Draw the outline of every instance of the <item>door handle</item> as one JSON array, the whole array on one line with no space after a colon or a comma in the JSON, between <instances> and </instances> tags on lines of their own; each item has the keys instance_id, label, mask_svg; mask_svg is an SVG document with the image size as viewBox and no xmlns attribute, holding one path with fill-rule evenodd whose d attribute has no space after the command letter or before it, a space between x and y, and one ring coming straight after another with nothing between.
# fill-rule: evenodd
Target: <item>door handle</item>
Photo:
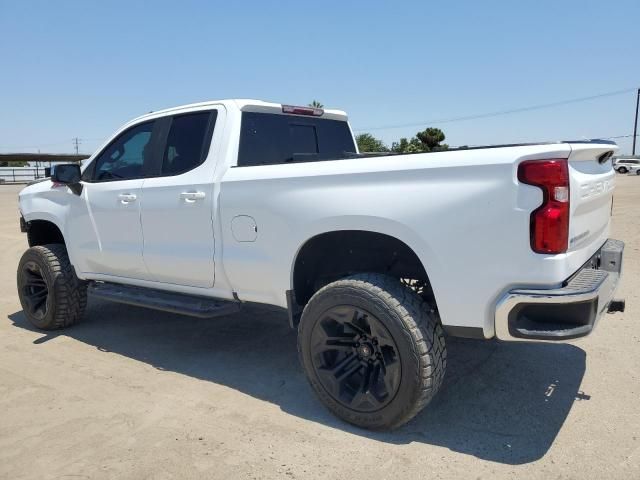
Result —
<instances>
[{"instance_id":1,"label":"door handle","mask_svg":"<svg viewBox=\"0 0 640 480\"><path fill-rule=\"evenodd\" d=\"M189 203L192 203L198 200L203 200L206 196L205 192L200 191L197 191L193 192L182 192L179 197Z\"/></svg>"},{"instance_id":2,"label":"door handle","mask_svg":"<svg viewBox=\"0 0 640 480\"><path fill-rule=\"evenodd\" d=\"M118 199L119 198L121 203L123 204L127 204L136 201L137 197L135 194L125 193L123 193L118 195Z\"/></svg>"}]
</instances>

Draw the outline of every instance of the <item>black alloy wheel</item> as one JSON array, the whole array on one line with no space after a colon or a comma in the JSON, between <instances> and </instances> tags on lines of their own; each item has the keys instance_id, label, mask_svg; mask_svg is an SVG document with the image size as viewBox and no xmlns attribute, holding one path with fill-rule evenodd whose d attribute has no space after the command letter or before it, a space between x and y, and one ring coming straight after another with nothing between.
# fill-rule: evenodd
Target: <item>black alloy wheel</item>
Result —
<instances>
[{"instance_id":1,"label":"black alloy wheel","mask_svg":"<svg viewBox=\"0 0 640 480\"><path fill-rule=\"evenodd\" d=\"M440 388L446 368L446 348L443 330L437 314L414 289L402 284L398 279L378 273L361 273L340 279L326 285L315 293L304 308L298 329L298 347L301 364L313 389L322 403L339 418L360 427L379 430L396 428L410 420L430 402Z\"/></svg>"},{"instance_id":2,"label":"black alloy wheel","mask_svg":"<svg viewBox=\"0 0 640 480\"><path fill-rule=\"evenodd\" d=\"M356 412L373 412L386 406L396 396L401 378L401 366L396 343L386 327L371 313L351 305L342 305L329 308L314 326L311 335L311 347L312 363L321 385L336 401Z\"/></svg>"},{"instance_id":3,"label":"black alloy wheel","mask_svg":"<svg viewBox=\"0 0 640 480\"><path fill-rule=\"evenodd\" d=\"M27 314L38 320L42 320L46 315L48 310L49 286L41 268L38 264L33 261L27 261L22 267L21 283L20 287L21 291L21 297L24 301L27 312Z\"/></svg>"},{"instance_id":4,"label":"black alloy wheel","mask_svg":"<svg viewBox=\"0 0 640 480\"><path fill-rule=\"evenodd\" d=\"M25 253L20 260L17 270L17 285L18 293L25 317L31 324L40 329L50 330L67 327L80 321L83 316L87 301L87 284L76 276L75 271L69 260L65 245L61 244L49 244L30 247Z\"/></svg>"}]
</instances>

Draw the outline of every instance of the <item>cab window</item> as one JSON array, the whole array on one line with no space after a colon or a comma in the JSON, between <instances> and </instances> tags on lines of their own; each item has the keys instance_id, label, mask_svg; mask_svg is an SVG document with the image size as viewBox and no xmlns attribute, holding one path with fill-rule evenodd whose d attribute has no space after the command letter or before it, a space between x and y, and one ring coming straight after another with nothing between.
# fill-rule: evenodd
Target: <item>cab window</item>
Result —
<instances>
[{"instance_id":1,"label":"cab window","mask_svg":"<svg viewBox=\"0 0 640 480\"><path fill-rule=\"evenodd\" d=\"M347 122L343 121L313 117L255 112L243 112L242 118L237 166L275 165L291 162L309 162L349 158L349 154L357 151Z\"/></svg>"},{"instance_id":2,"label":"cab window","mask_svg":"<svg viewBox=\"0 0 640 480\"><path fill-rule=\"evenodd\" d=\"M162 176L177 175L191 170L202 164L207 157L212 133L216 118L217 111L207 111L180 115L173 117L165 146L161 171Z\"/></svg>"},{"instance_id":3,"label":"cab window","mask_svg":"<svg viewBox=\"0 0 640 480\"><path fill-rule=\"evenodd\" d=\"M92 170L91 179L95 182L125 180L141 178L144 176L144 167L151 162L151 139L155 121L138 124L124 132L118 137L96 158Z\"/></svg>"}]
</instances>

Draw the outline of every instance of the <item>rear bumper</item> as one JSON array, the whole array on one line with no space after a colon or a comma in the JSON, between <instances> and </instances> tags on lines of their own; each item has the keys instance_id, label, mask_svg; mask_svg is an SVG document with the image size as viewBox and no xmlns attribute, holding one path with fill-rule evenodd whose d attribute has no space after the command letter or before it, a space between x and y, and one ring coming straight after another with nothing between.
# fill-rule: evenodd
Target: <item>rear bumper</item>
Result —
<instances>
[{"instance_id":1,"label":"rear bumper","mask_svg":"<svg viewBox=\"0 0 640 480\"><path fill-rule=\"evenodd\" d=\"M510 291L498 302L495 315L495 330L497 338L509 341L526 340L560 341L584 337L592 331L601 315L606 312L616 290L621 273L624 245L622 241L609 239L583 267L563 283L562 287L554 289L515 289Z\"/></svg>"}]
</instances>

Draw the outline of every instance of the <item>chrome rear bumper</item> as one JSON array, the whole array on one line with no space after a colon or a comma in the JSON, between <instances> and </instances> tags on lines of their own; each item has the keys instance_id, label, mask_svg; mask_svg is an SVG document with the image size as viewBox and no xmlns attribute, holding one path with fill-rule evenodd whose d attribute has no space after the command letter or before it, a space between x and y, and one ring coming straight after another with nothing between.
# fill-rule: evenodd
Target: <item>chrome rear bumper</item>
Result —
<instances>
[{"instance_id":1,"label":"chrome rear bumper","mask_svg":"<svg viewBox=\"0 0 640 480\"><path fill-rule=\"evenodd\" d=\"M498 302L495 315L495 331L498 339L512 341L522 340L527 341L537 340L558 341L573 339L588 335L593 329L601 315L606 311L617 287L621 273L624 245L622 241L609 239L583 267L563 283L562 288L550 289L515 289L510 291Z\"/></svg>"}]
</instances>

